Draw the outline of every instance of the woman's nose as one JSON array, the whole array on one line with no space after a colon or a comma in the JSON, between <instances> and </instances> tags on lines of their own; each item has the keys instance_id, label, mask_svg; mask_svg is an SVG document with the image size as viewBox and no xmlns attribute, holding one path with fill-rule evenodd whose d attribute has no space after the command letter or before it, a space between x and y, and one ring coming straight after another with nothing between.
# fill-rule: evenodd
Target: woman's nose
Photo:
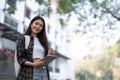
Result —
<instances>
[{"instance_id":1,"label":"woman's nose","mask_svg":"<svg viewBox=\"0 0 120 80\"><path fill-rule=\"evenodd\" d=\"M38 28L40 28L40 26L38 25L35 26Z\"/></svg>"}]
</instances>

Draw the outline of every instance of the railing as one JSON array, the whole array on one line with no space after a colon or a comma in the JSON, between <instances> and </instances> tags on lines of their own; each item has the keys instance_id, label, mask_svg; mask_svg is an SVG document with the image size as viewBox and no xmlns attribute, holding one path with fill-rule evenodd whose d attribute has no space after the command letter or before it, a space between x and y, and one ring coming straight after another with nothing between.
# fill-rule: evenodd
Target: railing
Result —
<instances>
[{"instance_id":1,"label":"railing","mask_svg":"<svg viewBox=\"0 0 120 80\"><path fill-rule=\"evenodd\" d=\"M17 20L8 14L5 14L4 19L4 24L5 24L10 27L16 30L17 30L18 22Z\"/></svg>"},{"instance_id":2,"label":"railing","mask_svg":"<svg viewBox=\"0 0 120 80\"><path fill-rule=\"evenodd\" d=\"M16 80L16 77L14 76L0 76L0 80Z\"/></svg>"}]
</instances>

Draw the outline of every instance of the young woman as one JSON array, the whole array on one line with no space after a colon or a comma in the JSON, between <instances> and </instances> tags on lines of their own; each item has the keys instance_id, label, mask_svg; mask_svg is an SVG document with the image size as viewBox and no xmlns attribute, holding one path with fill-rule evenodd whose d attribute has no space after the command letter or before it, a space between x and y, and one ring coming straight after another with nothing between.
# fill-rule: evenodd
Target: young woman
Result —
<instances>
[{"instance_id":1,"label":"young woman","mask_svg":"<svg viewBox=\"0 0 120 80\"><path fill-rule=\"evenodd\" d=\"M46 61L41 61L41 59L45 57L45 56L49 54L54 55L54 51L53 49L48 47L48 43L45 29L45 22L43 18L39 16L37 16L32 19L26 32L25 35L29 35L30 37L30 41L27 51L25 48L25 38L24 36L19 38L17 44L17 58L19 65L20 63L20 68L18 73L17 80L50 80L49 73L47 66L43 66Z\"/></svg>"}]
</instances>

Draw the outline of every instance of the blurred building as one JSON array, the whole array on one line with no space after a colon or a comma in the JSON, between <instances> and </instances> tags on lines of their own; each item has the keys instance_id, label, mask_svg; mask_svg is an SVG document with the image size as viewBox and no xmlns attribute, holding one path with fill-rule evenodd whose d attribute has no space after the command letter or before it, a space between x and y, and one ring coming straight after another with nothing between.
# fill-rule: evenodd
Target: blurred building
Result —
<instances>
[{"instance_id":1,"label":"blurred building","mask_svg":"<svg viewBox=\"0 0 120 80\"><path fill-rule=\"evenodd\" d=\"M25 32L30 21L36 14L37 16L39 12L37 12L39 8L41 8L35 0L25 0L21 1L13 0L1 0L0 3L1 7L0 5L0 80L15 80L15 71L14 60L14 56L16 53L16 41L18 37L19 36L23 36L21 35ZM50 62L49 68L50 72L51 80L75 80L74 75L74 69L72 61L70 58L70 51L67 47L69 42L68 39L68 35L62 33L66 33L64 29L64 31L62 31L62 27L60 24L59 19L59 15L55 12L57 11L53 11L51 15L48 17L43 16L46 22L46 30L49 42L49 44L54 50L55 48L56 53L59 57L51 63ZM15 8L15 13L11 14L10 13L14 12L13 8ZM16 6L16 9L15 7L13 6Z\"/></svg>"}]
</instances>

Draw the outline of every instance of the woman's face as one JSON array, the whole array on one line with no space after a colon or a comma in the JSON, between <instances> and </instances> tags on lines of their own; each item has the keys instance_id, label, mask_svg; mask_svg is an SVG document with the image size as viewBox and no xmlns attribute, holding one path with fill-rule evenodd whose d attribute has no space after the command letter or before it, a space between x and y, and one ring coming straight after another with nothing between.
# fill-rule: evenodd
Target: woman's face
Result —
<instances>
[{"instance_id":1,"label":"woman's face","mask_svg":"<svg viewBox=\"0 0 120 80\"><path fill-rule=\"evenodd\" d=\"M35 20L31 25L32 34L36 34L40 32L41 32L41 31L43 28L43 24L42 20L38 19L39 20Z\"/></svg>"}]
</instances>

